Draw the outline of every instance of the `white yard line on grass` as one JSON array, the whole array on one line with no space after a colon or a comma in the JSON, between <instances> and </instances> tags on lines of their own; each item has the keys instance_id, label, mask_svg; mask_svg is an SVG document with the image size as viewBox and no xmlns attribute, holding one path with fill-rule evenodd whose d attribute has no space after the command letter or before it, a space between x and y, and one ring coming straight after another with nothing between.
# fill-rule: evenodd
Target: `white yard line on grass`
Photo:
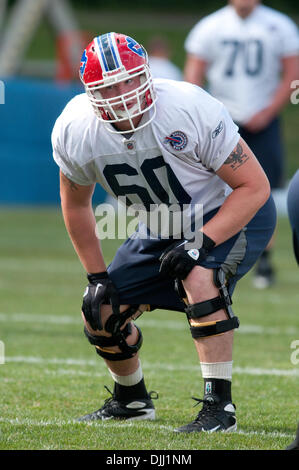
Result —
<instances>
[{"instance_id":1,"label":"white yard line on grass","mask_svg":"<svg viewBox=\"0 0 299 470\"><path fill-rule=\"evenodd\" d=\"M64 315L51 315L47 314L43 315L23 313L0 313L0 322L15 323L21 324L24 323L36 323L60 325L67 325L71 324L78 325L83 325L82 320L79 315L76 317ZM279 327L266 327L259 325L241 324L239 329L235 332L242 334L273 335L299 335L299 329L294 327L287 327L283 328ZM144 317L149 314L145 313L143 318L137 320L137 324L144 328L148 327L151 328L175 330L183 330L188 328L187 320L183 319L182 321L170 321L157 320Z\"/></svg>"},{"instance_id":2,"label":"white yard line on grass","mask_svg":"<svg viewBox=\"0 0 299 470\"><path fill-rule=\"evenodd\" d=\"M81 320L78 314L78 318L70 316L61 315L50 315L48 314L44 315L21 313L14 313L10 314L6 313L0 313L0 322L23 323L32 323L55 324L59 325L64 324L83 324L82 319Z\"/></svg>"},{"instance_id":3,"label":"white yard line on grass","mask_svg":"<svg viewBox=\"0 0 299 470\"><path fill-rule=\"evenodd\" d=\"M155 422L144 421L132 422L121 422L121 423L109 421L109 423L101 422L79 422L75 420L63 420L59 419L49 420L45 420L19 419L20 418L10 419L0 417L0 423L6 423L15 426L45 427L55 426L60 427L72 425L99 427L108 429L115 428L126 428L135 426L139 428L149 429L154 431L158 430L168 433L175 430L173 426L160 425ZM237 430L235 433L228 433L232 435L237 434L244 436L258 436L264 438L294 438L293 434L276 431L272 432L260 431L253 431Z\"/></svg>"},{"instance_id":4,"label":"white yard line on grass","mask_svg":"<svg viewBox=\"0 0 299 470\"><path fill-rule=\"evenodd\" d=\"M30 263L25 263L24 260L18 258L10 257L8 258L2 258L0 262L0 267L5 270L21 272L34 272L32 273L41 272L47 274L59 273L70 274L81 274L80 267L76 260L54 259L54 260L46 257L36 260L30 259ZM24 268L24 264L25 264L26 268Z\"/></svg>"},{"instance_id":5,"label":"white yard line on grass","mask_svg":"<svg viewBox=\"0 0 299 470\"><path fill-rule=\"evenodd\" d=\"M76 369L77 370L71 369L65 369L61 368L57 369L51 369L43 368L43 373L47 375L50 375L55 377L60 376L84 377L90 377L88 378L97 377L107 377L107 372L106 370L101 372L92 372L84 371Z\"/></svg>"},{"instance_id":6,"label":"white yard line on grass","mask_svg":"<svg viewBox=\"0 0 299 470\"><path fill-rule=\"evenodd\" d=\"M5 358L5 363L20 363L42 365L53 365L84 366L92 366L99 368L100 366L99 361L70 358L47 358L47 359L39 357L25 356L8 357ZM277 376L294 377L299 377L299 368L287 369L273 369L275 368L268 369L248 367L239 367L235 366L233 370L233 374L252 375L260 376L263 375ZM191 371L199 371L200 367L199 365L162 363L155 363L144 361L142 363L143 369L147 369L152 372L157 370L176 371L182 371L186 370ZM90 371L90 376L94 376L94 372ZM73 370L71 370L69 374L74 374ZM87 371L83 372L87 375ZM66 376L66 369L64 373Z\"/></svg>"},{"instance_id":7,"label":"white yard line on grass","mask_svg":"<svg viewBox=\"0 0 299 470\"><path fill-rule=\"evenodd\" d=\"M93 360L78 359L68 358L61 359L63 358L53 358L45 359L40 357L26 356L21 356L9 357L5 356L5 363L18 363L37 364L42 364L40 365L48 364L59 365L82 366L96 366L100 363Z\"/></svg>"}]
</instances>

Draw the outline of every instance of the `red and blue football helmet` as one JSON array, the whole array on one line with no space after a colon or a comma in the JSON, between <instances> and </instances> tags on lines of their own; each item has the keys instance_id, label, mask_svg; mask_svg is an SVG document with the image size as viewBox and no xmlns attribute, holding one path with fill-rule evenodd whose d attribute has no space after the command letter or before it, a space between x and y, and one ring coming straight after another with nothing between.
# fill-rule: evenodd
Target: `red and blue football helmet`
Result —
<instances>
[{"instance_id":1,"label":"red and blue football helmet","mask_svg":"<svg viewBox=\"0 0 299 470\"><path fill-rule=\"evenodd\" d=\"M156 98L146 50L142 46L129 36L112 32L94 38L84 51L82 57L80 67L80 78L84 85L88 97L93 107L96 116L102 121L106 123L116 124L127 120L130 124L130 130L122 131L118 131L117 127L107 126L111 132L132 132L145 126L151 122L155 114L155 106ZM137 88L127 93L111 98L104 98L101 92L104 88L135 77L140 77ZM152 112L147 114L147 119L143 119L141 124L135 126L133 120L136 116L141 116L151 108L153 108ZM134 100L134 107L126 105ZM120 105L118 111L116 105Z\"/></svg>"}]
</instances>

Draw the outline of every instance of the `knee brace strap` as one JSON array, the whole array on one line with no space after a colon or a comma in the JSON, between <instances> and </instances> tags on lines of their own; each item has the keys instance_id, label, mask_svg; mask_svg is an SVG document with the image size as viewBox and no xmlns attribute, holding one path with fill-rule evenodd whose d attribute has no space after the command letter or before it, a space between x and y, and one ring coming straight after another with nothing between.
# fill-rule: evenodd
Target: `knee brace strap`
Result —
<instances>
[{"instance_id":1,"label":"knee brace strap","mask_svg":"<svg viewBox=\"0 0 299 470\"><path fill-rule=\"evenodd\" d=\"M113 335L117 334L117 333L125 322L129 318L133 315L138 311L139 305L130 305L125 311L120 314L116 314L112 313L107 320L104 327L105 331L112 334Z\"/></svg>"},{"instance_id":2,"label":"knee brace strap","mask_svg":"<svg viewBox=\"0 0 299 470\"><path fill-rule=\"evenodd\" d=\"M219 296L212 299L198 303L193 304L189 304L185 309L188 319L193 318L199 318L213 313L223 308L227 309L226 308L226 304L223 298Z\"/></svg>"},{"instance_id":3,"label":"knee brace strap","mask_svg":"<svg viewBox=\"0 0 299 470\"><path fill-rule=\"evenodd\" d=\"M190 321L190 328L191 334L194 339L199 338L210 336L214 336L222 334L228 331L239 327L239 322L238 318L234 316L233 318L228 319L219 321L205 322L201 323L197 323L191 320Z\"/></svg>"},{"instance_id":4,"label":"knee brace strap","mask_svg":"<svg viewBox=\"0 0 299 470\"><path fill-rule=\"evenodd\" d=\"M194 304L188 305L185 310L190 325L190 329L192 337L195 338L217 335L225 333L225 332L238 327L239 325L239 321L237 317L233 316L225 320L220 321L204 322L201 323L196 320L204 316L209 315L219 310L225 308L227 312L227 306L225 302L224 298L219 296L215 298L202 302ZM230 309L230 315L232 312Z\"/></svg>"},{"instance_id":5,"label":"knee brace strap","mask_svg":"<svg viewBox=\"0 0 299 470\"><path fill-rule=\"evenodd\" d=\"M232 302L226 283L226 279L224 271L220 268L214 270L214 282L219 291L219 296L205 301L189 305L186 306L185 311L190 325L190 329L192 337L195 338L218 335L235 328L239 328L239 320L233 313L231 306ZM219 321L205 322L201 323L195 320L211 314L224 308L229 319ZM181 296L184 295L184 290L182 285L180 285L178 291Z\"/></svg>"},{"instance_id":6,"label":"knee brace strap","mask_svg":"<svg viewBox=\"0 0 299 470\"><path fill-rule=\"evenodd\" d=\"M111 361L118 361L128 359L134 356L139 349L141 348L143 340L142 334L140 328L136 325L135 325L138 331L138 339L136 345L127 345L126 338L132 333L132 325L130 322L124 329L114 334L110 337L100 336L95 336L90 334L86 328L84 328L84 332L87 338L91 344L95 346L97 354L98 354L102 357ZM118 346L121 350L121 352L115 352L108 348L113 346Z\"/></svg>"}]
</instances>

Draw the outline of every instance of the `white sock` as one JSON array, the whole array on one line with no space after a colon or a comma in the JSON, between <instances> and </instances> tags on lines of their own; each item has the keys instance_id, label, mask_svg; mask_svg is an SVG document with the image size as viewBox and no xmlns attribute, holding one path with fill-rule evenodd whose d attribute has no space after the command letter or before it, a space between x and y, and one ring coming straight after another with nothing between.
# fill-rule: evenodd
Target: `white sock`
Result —
<instances>
[{"instance_id":1,"label":"white sock","mask_svg":"<svg viewBox=\"0 0 299 470\"><path fill-rule=\"evenodd\" d=\"M232 370L233 360L228 362L206 363L201 362L200 365L201 365L202 377L205 378L213 378L222 379L230 381L232 381Z\"/></svg>"},{"instance_id":2,"label":"white sock","mask_svg":"<svg viewBox=\"0 0 299 470\"><path fill-rule=\"evenodd\" d=\"M136 371L133 373L129 375L124 376L120 376L116 374L109 369L108 369L114 381L121 385L126 386L131 386L135 385L141 381L143 377L143 374L141 364L139 360L139 365Z\"/></svg>"}]
</instances>

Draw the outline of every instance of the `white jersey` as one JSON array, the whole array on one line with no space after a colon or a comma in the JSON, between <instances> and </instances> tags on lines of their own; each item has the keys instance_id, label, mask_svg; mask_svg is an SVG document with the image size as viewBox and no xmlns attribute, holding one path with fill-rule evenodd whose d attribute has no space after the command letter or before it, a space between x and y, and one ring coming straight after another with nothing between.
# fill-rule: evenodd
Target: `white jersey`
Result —
<instances>
[{"instance_id":1,"label":"white jersey","mask_svg":"<svg viewBox=\"0 0 299 470\"><path fill-rule=\"evenodd\" d=\"M162 78L174 80L182 80L182 73L180 69L174 64L166 58L153 56L149 56L149 64L152 76L155 78Z\"/></svg>"},{"instance_id":2,"label":"white jersey","mask_svg":"<svg viewBox=\"0 0 299 470\"><path fill-rule=\"evenodd\" d=\"M52 134L53 155L62 172L72 181L81 185L90 185L97 182L114 198L126 196L128 204L142 204L147 208L151 205L202 204L204 214L220 206L231 191L228 185L215 173L223 164L239 141L238 127L234 124L223 104L198 87L188 83L156 78L154 82L157 95L157 111L154 120L128 138L123 135L109 132L106 124L97 119L85 94L78 95L69 102L55 124Z\"/></svg>"},{"instance_id":3,"label":"white jersey","mask_svg":"<svg viewBox=\"0 0 299 470\"><path fill-rule=\"evenodd\" d=\"M256 113L269 105L280 81L281 63L282 58L299 54L299 42L298 29L295 23L284 14L263 5L258 5L248 17L243 19L237 14L233 6L229 5L202 19L196 24L190 32L186 39L185 46L186 52L195 55L207 62L207 78L210 93L225 104L233 119L239 124L243 124L247 121Z\"/></svg>"}]
</instances>

